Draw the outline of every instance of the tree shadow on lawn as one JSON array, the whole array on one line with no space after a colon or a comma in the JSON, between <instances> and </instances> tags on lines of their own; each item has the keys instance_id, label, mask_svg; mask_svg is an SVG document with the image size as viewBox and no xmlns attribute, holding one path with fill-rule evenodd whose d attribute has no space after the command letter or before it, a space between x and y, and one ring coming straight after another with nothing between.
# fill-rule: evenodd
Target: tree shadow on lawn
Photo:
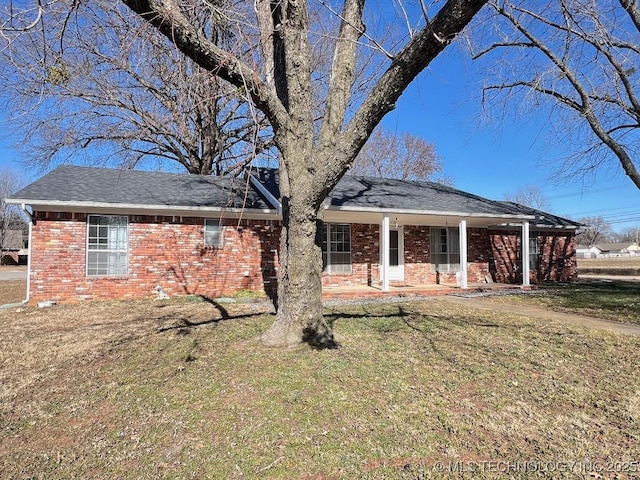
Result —
<instances>
[{"instance_id":1,"label":"tree shadow on lawn","mask_svg":"<svg viewBox=\"0 0 640 480\"><path fill-rule=\"evenodd\" d=\"M529 322L509 321L503 322L489 318L482 314L455 313L450 316L429 314L403 305L398 305L392 309L387 308L382 312L375 311L379 308L374 306L372 313L366 309L360 312L346 310L342 312L334 311L324 317L333 325L340 321L361 321L360 325L382 337L382 342L396 338L421 350L424 346L453 368L461 367L461 352L465 352L469 359L475 358L478 363L490 362L507 370L516 364L521 365L527 364L531 368L538 368L542 365L533 358L523 358L520 352L509 341L515 333L517 337L522 331L527 336L526 329L536 328ZM546 330L550 341L562 337L569 332ZM405 335L410 332L418 337L410 337Z\"/></svg>"},{"instance_id":2,"label":"tree shadow on lawn","mask_svg":"<svg viewBox=\"0 0 640 480\"><path fill-rule=\"evenodd\" d=\"M623 294L634 293L636 294L640 292L640 282L615 279L578 279L578 282L569 283L565 283L558 285L554 284L558 290L571 292L575 290L583 291L587 293L592 292L607 294Z\"/></svg>"},{"instance_id":3,"label":"tree shadow on lawn","mask_svg":"<svg viewBox=\"0 0 640 480\"><path fill-rule=\"evenodd\" d=\"M369 330L383 335L393 335L403 330L412 331L421 335L432 350L446 358L446 351L435 344L434 337L440 342L444 339L455 337L455 342L458 346L461 340L459 332L470 327L488 329L519 329L525 326L514 324L504 325L481 316L465 315L456 314L446 318L418 311L404 305L396 305L392 307L381 305L374 305L369 308L365 306L359 311L352 307L347 307L341 311L334 309L325 314L325 320L329 327L334 331L338 322L363 321L359 324ZM215 317L196 321L186 315L168 314L154 318L162 325L155 331L159 333L174 331L180 335L186 335L196 328L207 326L212 326L216 327L223 322L260 317L270 312L233 313L229 311L226 306L211 298L200 294L199 299L215 308L218 313ZM330 348L302 341L315 350L321 350ZM338 343L330 349L341 348ZM469 340L470 347L473 341Z\"/></svg>"},{"instance_id":4,"label":"tree shadow on lawn","mask_svg":"<svg viewBox=\"0 0 640 480\"><path fill-rule=\"evenodd\" d=\"M170 321L174 324L159 327L157 331L159 333L175 330L179 334L188 334L193 329L198 327L212 325L216 327L222 322L237 320L261 316L268 312L256 312L237 314L231 314L223 304L205 295L197 295L202 301L214 307L220 316L201 321L192 321L184 316L168 315L158 317L156 320L160 322L165 322Z\"/></svg>"},{"instance_id":5,"label":"tree shadow on lawn","mask_svg":"<svg viewBox=\"0 0 640 480\"><path fill-rule=\"evenodd\" d=\"M357 313L348 311L341 312L333 311L325 316L325 320L333 327L338 320L389 320L388 324L373 323L365 324L370 328L383 333L398 329L390 326L394 319L398 319L407 327L413 330L421 333L428 334L433 332L436 324L438 328L458 327L469 326L503 328L505 327L494 322L488 322L484 319L467 316L452 316L447 318L447 322L443 324L443 317L415 311L402 305L398 305L392 310L388 310L384 312L373 312L366 310ZM431 323L425 321L431 319Z\"/></svg>"},{"instance_id":6,"label":"tree shadow on lawn","mask_svg":"<svg viewBox=\"0 0 640 480\"><path fill-rule=\"evenodd\" d=\"M262 316L268 312L233 314L223 304L207 296L199 295L198 297L204 302L214 307L220 315L200 321L195 321L185 315L168 314L153 318L158 322L164 324L157 329L157 333L173 331L181 335L187 335L194 329L205 326L217 326L223 322L238 320ZM397 329L391 324L398 323L398 319L402 319L407 325L411 327L410 319L419 316L425 319L425 315L407 311L401 305L392 311L381 313L366 311L359 313L334 311L325 315L325 321L332 330L338 321L371 320L365 324L368 328L373 329L381 333L390 333ZM330 347L314 344L303 339L300 343L306 343L314 350L332 349L339 348L339 343ZM387 320L386 326L373 322ZM412 328L418 329L418 326Z\"/></svg>"}]
</instances>

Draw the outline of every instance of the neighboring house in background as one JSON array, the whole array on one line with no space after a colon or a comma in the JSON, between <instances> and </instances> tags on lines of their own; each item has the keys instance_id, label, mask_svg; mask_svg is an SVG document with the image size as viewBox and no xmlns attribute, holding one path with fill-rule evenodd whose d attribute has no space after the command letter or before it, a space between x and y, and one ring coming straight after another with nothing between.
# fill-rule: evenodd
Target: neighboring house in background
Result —
<instances>
[{"instance_id":1,"label":"neighboring house in background","mask_svg":"<svg viewBox=\"0 0 640 480\"><path fill-rule=\"evenodd\" d=\"M594 245L589 246L581 245L576 246L576 252L577 258L596 258L601 252L600 248Z\"/></svg>"},{"instance_id":2,"label":"neighboring house in background","mask_svg":"<svg viewBox=\"0 0 640 480\"><path fill-rule=\"evenodd\" d=\"M625 243L600 243L595 246L600 250L598 256L628 256L637 254L639 250L636 243Z\"/></svg>"},{"instance_id":3,"label":"neighboring house in background","mask_svg":"<svg viewBox=\"0 0 640 480\"><path fill-rule=\"evenodd\" d=\"M5 231L0 246L0 265L27 265L28 245L28 240L22 230L18 229L13 229Z\"/></svg>"},{"instance_id":4,"label":"neighboring house in background","mask_svg":"<svg viewBox=\"0 0 640 480\"><path fill-rule=\"evenodd\" d=\"M245 290L264 291L272 297L276 293L281 214L277 170L258 168L237 179L179 174L66 166L58 168L10 197L7 202L30 205L32 212L29 295L32 300L77 301L91 299L119 299L151 297L158 287L170 295L196 294L213 297ZM345 176L332 191L321 211L323 222L319 233L324 265L323 286L374 286L386 292L392 286L440 284L462 287L484 282L522 284L551 280L564 282L576 278L575 234L579 223L508 202L493 201L439 184L365 177Z\"/></svg>"},{"instance_id":5,"label":"neighboring house in background","mask_svg":"<svg viewBox=\"0 0 640 480\"><path fill-rule=\"evenodd\" d=\"M626 247L627 252L633 255L637 255L640 254L640 246L637 242L633 242Z\"/></svg>"}]
</instances>

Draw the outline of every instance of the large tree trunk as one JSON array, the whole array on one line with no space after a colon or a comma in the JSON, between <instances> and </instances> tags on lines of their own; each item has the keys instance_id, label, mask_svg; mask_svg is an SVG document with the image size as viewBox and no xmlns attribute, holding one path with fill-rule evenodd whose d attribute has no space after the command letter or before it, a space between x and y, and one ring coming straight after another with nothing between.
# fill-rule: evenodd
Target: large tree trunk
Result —
<instances>
[{"instance_id":1,"label":"large tree trunk","mask_svg":"<svg viewBox=\"0 0 640 480\"><path fill-rule=\"evenodd\" d=\"M313 105L315 101L310 38L309 16L307 1L285 0L279 1L255 0L263 57L269 57L259 69L254 69L240 57L210 42L181 12L175 0L122 0L131 8L152 24L202 67L238 88L265 114L274 132L274 141L281 155L280 172L280 189L283 211L278 297L279 304L275 324L261 337L266 345L289 346L305 341L317 347L332 347L336 345L331 329L322 318L321 253L316 241L316 222L322 202L344 174L375 127L394 106L404 90L455 37L488 0L448 0L433 18L425 18L425 25L409 37L408 41L391 57L386 57L380 65L384 70L351 117L346 121L355 80L356 56L360 38L366 32L362 20L365 0L344 0L327 90L324 83L315 93L325 95L326 105L319 133Z\"/></svg>"},{"instance_id":2,"label":"large tree trunk","mask_svg":"<svg viewBox=\"0 0 640 480\"><path fill-rule=\"evenodd\" d=\"M269 346L294 346L303 341L317 348L333 348L337 346L331 328L324 320L322 305L322 287L321 278L322 268L321 251L317 241L317 211L298 199L289 200L283 197L283 221L281 237L279 281L278 288L278 308L275 322L262 337L263 343Z\"/></svg>"}]
</instances>

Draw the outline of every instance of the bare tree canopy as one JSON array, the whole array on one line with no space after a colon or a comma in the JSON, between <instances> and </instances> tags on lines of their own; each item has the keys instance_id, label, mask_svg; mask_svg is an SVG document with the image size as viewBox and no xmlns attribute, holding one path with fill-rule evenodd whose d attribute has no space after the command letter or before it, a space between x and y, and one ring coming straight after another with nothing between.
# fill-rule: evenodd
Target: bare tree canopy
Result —
<instances>
[{"instance_id":1,"label":"bare tree canopy","mask_svg":"<svg viewBox=\"0 0 640 480\"><path fill-rule=\"evenodd\" d=\"M640 147L640 13L637 2L628 0L559 0L552 2L490 1L489 15L493 21L494 31L484 28L471 35L475 57L489 62L491 76L484 91L486 103L502 107L506 101L530 111L548 111L550 123L555 125L561 137L558 141L570 146L574 153L564 164L560 173L564 179L592 173L599 168L617 166L640 188L640 176L637 157Z\"/></svg>"},{"instance_id":2,"label":"bare tree canopy","mask_svg":"<svg viewBox=\"0 0 640 480\"><path fill-rule=\"evenodd\" d=\"M537 186L531 185L524 187L515 192L504 196L504 200L510 201L522 205L531 207L540 210L548 210L550 205L548 200L543 193Z\"/></svg>"},{"instance_id":3,"label":"bare tree canopy","mask_svg":"<svg viewBox=\"0 0 640 480\"><path fill-rule=\"evenodd\" d=\"M417 136L406 133L398 135L378 127L373 132L357 156L350 170L352 174L359 175L401 179L406 180L435 181L442 183L452 183L449 179L437 176L442 172L442 164L434 145Z\"/></svg>"},{"instance_id":4,"label":"bare tree canopy","mask_svg":"<svg viewBox=\"0 0 640 480\"><path fill-rule=\"evenodd\" d=\"M67 161L114 165L129 168L141 162L169 166L178 164L191 174L222 174L240 167L270 146L271 139L262 114L251 107L235 87L213 76L176 50L168 40L119 2L98 1L78 2L72 11L64 2L49 2L43 9L44 14L35 25L36 11L16 15L15 10L5 11L4 40L0 55L0 85L4 91L12 129L22 135L19 143L22 156L43 169ZM206 8L195 8L184 13L209 41L222 47L234 41L233 33ZM15 32L21 25L26 31Z\"/></svg>"},{"instance_id":5,"label":"bare tree canopy","mask_svg":"<svg viewBox=\"0 0 640 480\"><path fill-rule=\"evenodd\" d=\"M631 242L640 243L640 227L628 227L619 232L615 237L618 242Z\"/></svg>"},{"instance_id":6,"label":"bare tree canopy","mask_svg":"<svg viewBox=\"0 0 640 480\"><path fill-rule=\"evenodd\" d=\"M264 344L278 346L294 345L303 340L318 347L332 347L336 345L331 326L324 321L321 294L322 258L316 235L320 209L325 198L348 169L369 136L412 81L448 46L488 0L450 0L435 3L371 2L356 0L308 2L288 0L276 2L261 0L220 5L204 0L123 0L125 4L163 34L200 67L236 88L242 98L247 98L268 119L280 157L280 189L282 205L282 224L278 277L278 309L275 322L262 337ZM207 11L211 22L224 24L232 40L222 44L213 40L192 17L193 9ZM23 19L20 28L31 29L38 26L35 13ZM127 29L127 40L138 35L136 27ZM68 17L69 22L75 21L73 8Z\"/></svg>"},{"instance_id":7,"label":"bare tree canopy","mask_svg":"<svg viewBox=\"0 0 640 480\"><path fill-rule=\"evenodd\" d=\"M608 242L612 240L612 229L611 224L606 221L602 216L595 216L591 217L584 217L577 220L585 225L585 226L581 228L576 238L579 244L590 246L599 243Z\"/></svg>"}]
</instances>

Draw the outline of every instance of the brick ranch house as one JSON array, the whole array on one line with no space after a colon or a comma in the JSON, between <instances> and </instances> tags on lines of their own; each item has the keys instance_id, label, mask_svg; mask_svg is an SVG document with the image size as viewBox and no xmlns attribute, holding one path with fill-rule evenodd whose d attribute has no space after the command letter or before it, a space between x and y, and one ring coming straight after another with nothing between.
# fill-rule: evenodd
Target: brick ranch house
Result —
<instances>
[{"instance_id":1,"label":"brick ranch house","mask_svg":"<svg viewBox=\"0 0 640 480\"><path fill-rule=\"evenodd\" d=\"M21 205L30 214L28 300L68 302L103 299L124 299L154 297L159 289L171 296L193 294L214 297L246 290L265 292L272 297L276 293L281 210L276 169L255 169L236 179L140 171L62 166L12 195L7 202ZM323 286L371 286L387 292L393 286L441 284L465 288L485 281L527 286L532 282L573 280L576 276L575 232L580 224L517 204L490 200L439 184L365 177L345 176L327 198L322 213L323 223L320 232L324 265Z\"/></svg>"}]
</instances>

